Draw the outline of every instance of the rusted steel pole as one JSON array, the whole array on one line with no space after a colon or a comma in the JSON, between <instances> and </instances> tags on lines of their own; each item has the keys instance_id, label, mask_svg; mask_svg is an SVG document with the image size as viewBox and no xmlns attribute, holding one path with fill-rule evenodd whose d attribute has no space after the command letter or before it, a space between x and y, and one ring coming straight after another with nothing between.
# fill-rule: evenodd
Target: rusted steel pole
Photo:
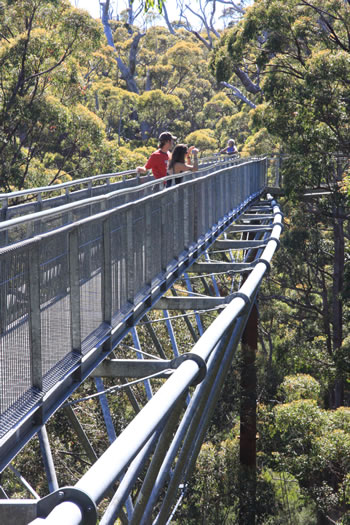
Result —
<instances>
[{"instance_id":1,"label":"rusted steel pole","mask_svg":"<svg viewBox=\"0 0 350 525\"><path fill-rule=\"evenodd\" d=\"M255 521L256 497L256 371L255 364L258 336L258 315L256 303L254 303L242 337L241 391L240 408L240 472L239 511L239 525L254 525Z\"/></svg>"}]
</instances>

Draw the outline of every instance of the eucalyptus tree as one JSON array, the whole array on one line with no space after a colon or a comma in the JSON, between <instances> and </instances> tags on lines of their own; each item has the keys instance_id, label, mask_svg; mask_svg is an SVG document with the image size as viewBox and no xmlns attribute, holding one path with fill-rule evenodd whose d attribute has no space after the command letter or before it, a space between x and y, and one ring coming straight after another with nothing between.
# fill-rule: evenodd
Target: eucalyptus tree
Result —
<instances>
[{"instance_id":1,"label":"eucalyptus tree","mask_svg":"<svg viewBox=\"0 0 350 525\"><path fill-rule=\"evenodd\" d=\"M350 7L348 3L330 0L289 0L285 2L278 0L257 0L239 24L226 33L216 51L212 64L218 80L229 81L237 77L236 70L244 67L249 77L258 89L255 100L260 103L254 113L255 124L268 130L283 146L290 156L284 163L284 186L290 197L298 201L298 207L292 210L294 223L284 241L288 251L281 262L280 284L285 290L277 295L280 300L293 307L298 317L303 318L307 313L313 321L314 338L324 334L324 350L332 370L334 380L329 402L333 407L344 403L344 387L349 369L349 363L345 350L348 333L349 298L343 294L346 253L349 248L349 233L347 228L349 213L345 196L340 190L342 176L347 167L347 161L342 159L350 154L350 92L349 83L350 63L349 59ZM329 191L327 198L315 200L298 199L305 187L313 187L325 184Z\"/></svg>"},{"instance_id":2,"label":"eucalyptus tree","mask_svg":"<svg viewBox=\"0 0 350 525\"><path fill-rule=\"evenodd\" d=\"M88 55L99 46L101 35L99 24L86 13L72 8L67 0L49 0L44 3L39 0L20 0L16 2L1 1L0 34L0 183L3 190L41 184L47 184L67 175L67 170L78 166L91 145L100 143L103 137L103 123L80 103L84 100L84 79L80 69L88 66Z\"/></svg>"}]
</instances>

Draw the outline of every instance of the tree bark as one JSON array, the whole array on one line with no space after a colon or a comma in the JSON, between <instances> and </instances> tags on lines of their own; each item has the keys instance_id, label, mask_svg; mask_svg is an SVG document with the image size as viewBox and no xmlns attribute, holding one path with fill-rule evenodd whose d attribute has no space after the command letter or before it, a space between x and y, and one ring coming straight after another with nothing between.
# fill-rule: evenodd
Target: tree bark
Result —
<instances>
[{"instance_id":1,"label":"tree bark","mask_svg":"<svg viewBox=\"0 0 350 525\"><path fill-rule=\"evenodd\" d=\"M256 304L253 306L242 337L242 357L241 380L240 421L240 451L239 502L239 525L254 525L255 521L256 503L256 376L255 361L258 339L258 314Z\"/></svg>"},{"instance_id":2,"label":"tree bark","mask_svg":"<svg viewBox=\"0 0 350 525\"><path fill-rule=\"evenodd\" d=\"M256 108L256 104L255 104L246 97L237 87L232 85L227 82L222 81L220 84L221 85L228 88L232 90L234 96L238 98L240 100L244 102L254 109Z\"/></svg>"},{"instance_id":3,"label":"tree bark","mask_svg":"<svg viewBox=\"0 0 350 525\"><path fill-rule=\"evenodd\" d=\"M126 83L129 91L139 94L139 89L134 77L136 68L136 57L140 40L145 34L137 33L134 38L130 48L129 57L129 66L128 68L117 54L111 29L109 23L109 18L108 14L109 10L110 0L106 0L106 1L103 7L102 16L102 21L107 42L115 51L115 59L122 76ZM140 125L142 140L148 140L150 133L150 125L146 122L141 122ZM135 111L135 119L137 119L137 114Z\"/></svg>"},{"instance_id":4,"label":"tree bark","mask_svg":"<svg viewBox=\"0 0 350 525\"><path fill-rule=\"evenodd\" d=\"M344 257L345 253L344 246L344 221L342 218L344 215L344 211L341 207L337 207L334 211L334 221L333 225L334 239L334 254L333 277L333 306L332 310L333 318L333 350L336 362L336 366L337 374L334 387L334 393L333 406L336 408L344 404L344 381L341 360L337 356L341 351L343 336L343 307L341 294L343 289L344 279Z\"/></svg>"},{"instance_id":5,"label":"tree bark","mask_svg":"<svg viewBox=\"0 0 350 525\"><path fill-rule=\"evenodd\" d=\"M239 483L239 525L255 525L256 503L256 412L257 384L255 362L258 343L258 311L256 301L252 307L247 323L242 336L241 390L240 395L240 460ZM256 250L251 250L247 258L247 262L255 260ZM246 239L254 239L254 233L249 232ZM244 276L243 281L247 278Z\"/></svg>"}]
</instances>

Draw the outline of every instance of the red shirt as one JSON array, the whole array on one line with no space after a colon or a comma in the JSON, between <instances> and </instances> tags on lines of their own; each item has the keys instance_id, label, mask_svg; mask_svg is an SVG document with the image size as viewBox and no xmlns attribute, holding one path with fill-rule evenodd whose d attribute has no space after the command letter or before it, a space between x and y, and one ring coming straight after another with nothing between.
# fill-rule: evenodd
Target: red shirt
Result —
<instances>
[{"instance_id":1,"label":"red shirt","mask_svg":"<svg viewBox=\"0 0 350 525\"><path fill-rule=\"evenodd\" d=\"M164 152L159 149L153 153L152 153L145 166L146 169L152 169L153 175L157 179L167 176L167 169L168 163L170 159L170 155L168 152Z\"/></svg>"}]
</instances>

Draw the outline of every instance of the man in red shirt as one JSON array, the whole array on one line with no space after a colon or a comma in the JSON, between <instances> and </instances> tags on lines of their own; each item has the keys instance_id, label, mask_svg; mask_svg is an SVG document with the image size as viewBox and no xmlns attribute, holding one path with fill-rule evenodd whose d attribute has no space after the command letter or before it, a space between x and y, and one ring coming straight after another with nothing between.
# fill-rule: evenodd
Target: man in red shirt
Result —
<instances>
[{"instance_id":1,"label":"man in red shirt","mask_svg":"<svg viewBox=\"0 0 350 525\"><path fill-rule=\"evenodd\" d=\"M158 179L166 177L168 164L171 158L171 156L169 152L173 147L177 137L173 136L170 132L164 132L160 134L159 139L158 150L152 153L146 164L142 167L140 166L135 169L139 173L144 174L151 169L155 178Z\"/></svg>"}]
</instances>

